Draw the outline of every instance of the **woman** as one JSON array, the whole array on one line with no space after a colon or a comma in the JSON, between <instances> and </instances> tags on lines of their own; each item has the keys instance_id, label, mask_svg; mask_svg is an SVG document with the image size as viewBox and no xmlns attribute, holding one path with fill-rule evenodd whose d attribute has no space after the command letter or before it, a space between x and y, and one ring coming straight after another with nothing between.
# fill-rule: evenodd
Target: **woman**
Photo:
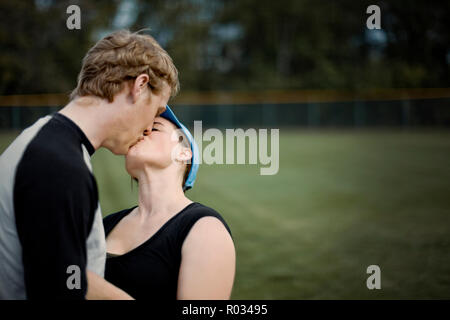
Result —
<instances>
[{"instance_id":1,"label":"woman","mask_svg":"<svg viewBox=\"0 0 450 320\"><path fill-rule=\"evenodd\" d=\"M212 209L185 197L184 191L193 186L198 168L198 149L192 136L168 107L160 117L155 118L153 128L145 134L138 143L131 147L126 157L126 170L139 184L139 199L138 206L112 214L104 218L104 223L108 255L106 264L105 279L122 289L136 299L230 299L235 269L235 251L229 228L219 213Z\"/></svg>"}]
</instances>

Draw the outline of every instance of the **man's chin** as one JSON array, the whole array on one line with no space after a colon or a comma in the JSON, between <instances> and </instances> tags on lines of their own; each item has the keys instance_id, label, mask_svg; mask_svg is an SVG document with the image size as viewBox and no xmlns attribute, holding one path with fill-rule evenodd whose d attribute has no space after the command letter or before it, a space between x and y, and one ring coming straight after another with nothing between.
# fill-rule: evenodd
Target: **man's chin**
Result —
<instances>
[{"instance_id":1,"label":"man's chin","mask_svg":"<svg viewBox=\"0 0 450 320\"><path fill-rule=\"evenodd\" d=\"M129 149L130 148L124 147L120 147L122 148L116 147L114 148L106 148L109 150L115 155L126 155L128 153Z\"/></svg>"},{"instance_id":2,"label":"man's chin","mask_svg":"<svg viewBox=\"0 0 450 320\"><path fill-rule=\"evenodd\" d=\"M103 145L103 147L107 149L112 153L115 155L127 155L129 152L136 144L135 142L131 142L127 144L124 143L119 145L120 144L108 145Z\"/></svg>"}]
</instances>

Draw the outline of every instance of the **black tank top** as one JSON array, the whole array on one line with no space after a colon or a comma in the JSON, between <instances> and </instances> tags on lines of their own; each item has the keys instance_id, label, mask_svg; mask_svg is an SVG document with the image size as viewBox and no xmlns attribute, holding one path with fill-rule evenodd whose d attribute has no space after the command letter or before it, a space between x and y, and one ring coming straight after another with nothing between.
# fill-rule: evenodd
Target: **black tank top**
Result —
<instances>
[{"instance_id":1,"label":"black tank top","mask_svg":"<svg viewBox=\"0 0 450 320\"><path fill-rule=\"evenodd\" d=\"M190 204L171 218L149 239L134 249L122 255L108 255L106 260L105 279L126 292L136 299L172 299L176 299L179 269L181 262L181 248L186 237L193 225L202 217L211 216L218 218L224 225L231 236L231 231L221 215L214 210L199 203L195 202ZM137 206L108 215L103 219L106 237L118 223Z\"/></svg>"}]
</instances>

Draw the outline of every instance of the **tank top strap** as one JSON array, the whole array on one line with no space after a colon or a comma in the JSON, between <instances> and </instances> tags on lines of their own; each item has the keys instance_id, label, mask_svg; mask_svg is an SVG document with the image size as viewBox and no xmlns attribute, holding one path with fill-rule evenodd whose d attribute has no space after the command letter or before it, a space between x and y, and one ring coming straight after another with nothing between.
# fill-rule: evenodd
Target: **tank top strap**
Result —
<instances>
[{"instance_id":1,"label":"tank top strap","mask_svg":"<svg viewBox=\"0 0 450 320\"><path fill-rule=\"evenodd\" d=\"M122 218L128 214L138 206L135 206L130 208L119 211L108 215L103 219L103 223L105 234L106 237L114 227L119 223Z\"/></svg>"},{"instance_id":2,"label":"tank top strap","mask_svg":"<svg viewBox=\"0 0 450 320\"><path fill-rule=\"evenodd\" d=\"M196 222L202 218L209 216L214 217L220 220L223 224L232 238L231 230L223 218L218 212L213 209L196 202L188 208L180 215L177 218L173 223L171 227L171 231L175 233L177 243L181 246L190 231Z\"/></svg>"}]
</instances>

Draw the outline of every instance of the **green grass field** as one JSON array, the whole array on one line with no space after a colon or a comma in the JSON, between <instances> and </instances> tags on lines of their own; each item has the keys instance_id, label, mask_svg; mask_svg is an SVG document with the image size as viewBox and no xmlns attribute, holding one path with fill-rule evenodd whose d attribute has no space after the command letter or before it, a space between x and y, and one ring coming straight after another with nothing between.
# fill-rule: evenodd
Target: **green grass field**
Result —
<instances>
[{"instance_id":1,"label":"green grass field","mask_svg":"<svg viewBox=\"0 0 450 320\"><path fill-rule=\"evenodd\" d=\"M212 207L222 214L231 227L237 251L237 270L232 299L417 299L450 298L450 131L291 131L280 129L280 170L276 176L260 176L257 165L201 165L195 188L186 193L191 199ZM125 171L123 157L118 157L105 150L100 150L93 156L93 163L100 190L100 200L104 214L132 206L137 202L136 184L131 188L130 179ZM381 267L381 290L368 290L366 286L366 267L373 264ZM4 150L15 134L0 135L0 151Z\"/></svg>"}]
</instances>

